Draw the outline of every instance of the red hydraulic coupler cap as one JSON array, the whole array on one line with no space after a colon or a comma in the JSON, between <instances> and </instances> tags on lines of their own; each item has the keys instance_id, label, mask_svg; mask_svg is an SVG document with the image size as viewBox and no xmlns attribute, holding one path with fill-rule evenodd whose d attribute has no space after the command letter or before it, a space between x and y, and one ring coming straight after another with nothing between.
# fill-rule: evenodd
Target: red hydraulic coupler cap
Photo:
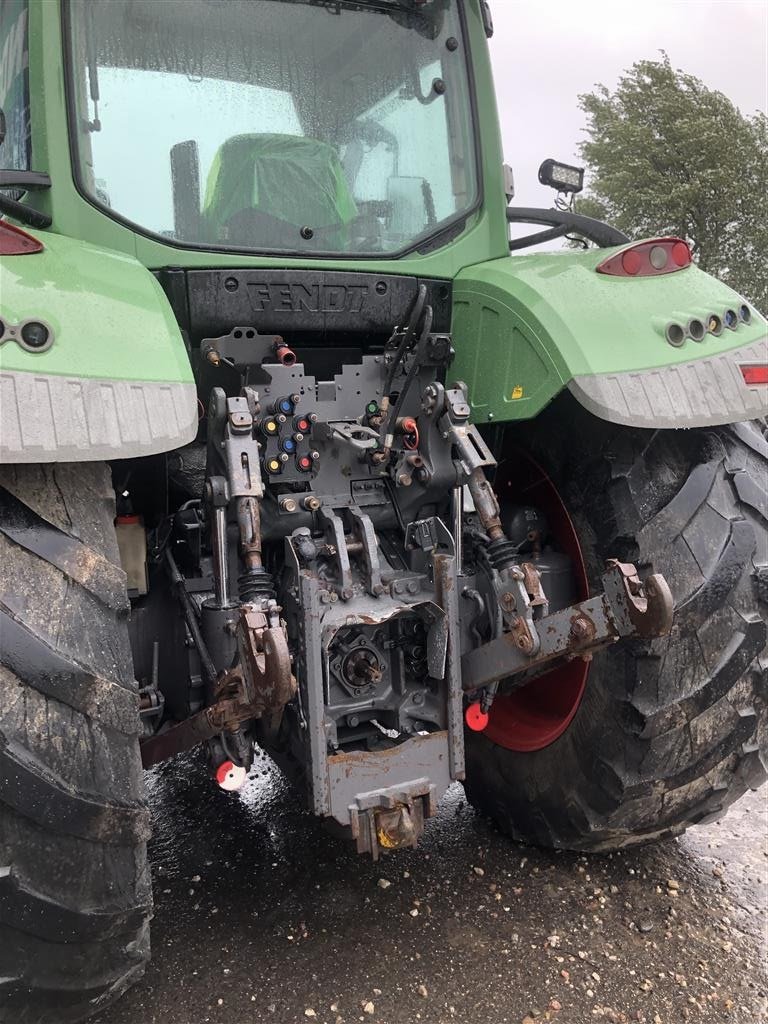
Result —
<instances>
[{"instance_id":1,"label":"red hydraulic coupler cap","mask_svg":"<svg viewBox=\"0 0 768 1024\"><path fill-rule=\"evenodd\" d=\"M465 712L465 720L468 727L473 731L482 732L487 726L489 721L489 717L488 713L483 711L480 702L474 702L468 706Z\"/></svg>"}]
</instances>

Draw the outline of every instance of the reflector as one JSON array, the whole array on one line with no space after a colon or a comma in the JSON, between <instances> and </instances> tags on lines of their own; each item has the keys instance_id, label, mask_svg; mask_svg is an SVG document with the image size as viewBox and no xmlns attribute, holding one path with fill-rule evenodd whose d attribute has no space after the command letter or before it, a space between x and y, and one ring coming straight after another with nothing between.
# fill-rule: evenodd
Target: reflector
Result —
<instances>
[{"instance_id":1,"label":"reflector","mask_svg":"<svg viewBox=\"0 0 768 1024\"><path fill-rule=\"evenodd\" d=\"M768 385L768 364L755 364L749 365L741 364L740 369L745 382L748 386L763 385Z\"/></svg>"},{"instance_id":2,"label":"reflector","mask_svg":"<svg viewBox=\"0 0 768 1024\"><path fill-rule=\"evenodd\" d=\"M19 228L4 221L0 221L0 255L22 255L42 252L44 248L43 244L36 238Z\"/></svg>"}]
</instances>

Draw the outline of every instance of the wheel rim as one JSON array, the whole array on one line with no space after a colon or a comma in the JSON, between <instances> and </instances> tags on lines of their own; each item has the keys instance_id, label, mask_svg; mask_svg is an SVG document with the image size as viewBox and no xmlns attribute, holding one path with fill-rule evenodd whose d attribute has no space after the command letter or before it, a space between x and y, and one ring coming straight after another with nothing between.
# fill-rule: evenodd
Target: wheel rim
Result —
<instances>
[{"instance_id":1,"label":"wheel rim","mask_svg":"<svg viewBox=\"0 0 768 1024\"><path fill-rule=\"evenodd\" d=\"M557 740L570 726L582 700L590 667L589 663L577 658L558 667L511 694L497 696L492 705L488 724L483 734L494 743L512 751L531 752L543 749ZM589 585L583 555L575 527L555 485L540 466L527 454L516 452L499 467L495 487L501 501L507 491L514 494L516 500L538 507L546 516L554 544L570 557L573 565L577 600L586 600L589 595Z\"/></svg>"}]
</instances>

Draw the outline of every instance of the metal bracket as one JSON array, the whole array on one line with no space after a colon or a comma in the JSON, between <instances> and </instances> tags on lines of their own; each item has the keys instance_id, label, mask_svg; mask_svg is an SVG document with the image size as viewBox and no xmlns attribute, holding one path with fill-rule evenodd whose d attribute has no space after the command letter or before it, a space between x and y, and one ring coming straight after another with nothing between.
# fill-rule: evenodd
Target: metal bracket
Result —
<instances>
[{"instance_id":1,"label":"metal bracket","mask_svg":"<svg viewBox=\"0 0 768 1024\"><path fill-rule=\"evenodd\" d=\"M339 596L344 600L349 600L353 597L352 574L346 540L343 521L333 510L323 506L318 512L319 520L322 523L327 540L328 554L332 556L336 562L339 582Z\"/></svg>"},{"instance_id":2,"label":"metal bracket","mask_svg":"<svg viewBox=\"0 0 768 1024\"><path fill-rule=\"evenodd\" d=\"M413 521L407 525L405 537L405 549L410 550L420 549L427 552L431 552L440 549L448 551L452 556L455 552L454 539L445 524L438 517L431 517L427 519Z\"/></svg>"},{"instance_id":3,"label":"metal bracket","mask_svg":"<svg viewBox=\"0 0 768 1024\"><path fill-rule=\"evenodd\" d=\"M367 589L372 596L377 597L384 593L385 589L381 579L381 572L376 535L371 519L359 509L351 506L349 513L353 533L362 547L362 553L367 572Z\"/></svg>"},{"instance_id":4,"label":"metal bracket","mask_svg":"<svg viewBox=\"0 0 768 1024\"><path fill-rule=\"evenodd\" d=\"M650 638L666 634L670 631L674 605L672 594L664 576L660 574L654 574L641 582L635 565L612 559L607 562L607 571L602 578L605 591L620 636L631 636Z\"/></svg>"},{"instance_id":5,"label":"metal bracket","mask_svg":"<svg viewBox=\"0 0 768 1024\"><path fill-rule=\"evenodd\" d=\"M533 604L529 596L530 578L521 567L513 566L493 575L504 620L517 645L526 656L533 657L540 651L541 641L533 619Z\"/></svg>"},{"instance_id":6,"label":"metal bracket","mask_svg":"<svg viewBox=\"0 0 768 1024\"><path fill-rule=\"evenodd\" d=\"M244 388L240 396L228 398L222 388L214 388L209 399L209 424L207 476L214 476L217 472L228 480L230 497L263 497L264 491L260 467L260 451L258 443L253 436L253 410L258 407L258 395L252 388Z\"/></svg>"},{"instance_id":7,"label":"metal bracket","mask_svg":"<svg viewBox=\"0 0 768 1024\"><path fill-rule=\"evenodd\" d=\"M624 637L632 636L646 638L666 635L671 630L674 607L672 596L664 577L656 573L642 583L634 566L610 560L602 579L604 590L602 594L538 620L540 647L534 655L527 655L513 631L509 632L466 654L462 657L462 685L465 692L473 692L503 680L509 690L528 684L533 677L547 670L552 662L576 656L589 657L595 651Z\"/></svg>"},{"instance_id":8,"label":"metal bracket","mask_svg":"<svg viewBox=\"0 0 768 1024\"><path fill-rule=\"evenodd\" d=\"M222 361L238 369L244 369L261 363L270 358L274 358L275 347L283 340L276 335L262 335L253 327L235 327L229 334L215 338L203 338L201 344L201 356L216 367Z\"/></svg>"},{"instance_id":9,"label":"metal bracket","mask_svg":"<svg viewBox=\"0 0 768 1024\"><path fill-rule=\"evenodd\" d=\"M416 846L424 828L424 820L435 815L437 811L437 790L428 778L422 778L401 786L396 786L358 795L349 807L352 836L356 840L358 853L371 853L373 860L378 860L381 849L390 850Z\"/></svg>"}]
</instances>

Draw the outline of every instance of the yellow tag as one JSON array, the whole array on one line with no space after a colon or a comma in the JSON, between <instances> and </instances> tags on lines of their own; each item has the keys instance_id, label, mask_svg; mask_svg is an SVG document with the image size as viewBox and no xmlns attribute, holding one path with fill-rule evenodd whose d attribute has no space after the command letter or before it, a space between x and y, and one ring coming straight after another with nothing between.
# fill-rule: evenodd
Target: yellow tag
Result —
<instances>
[{"instance_id":1,"label":"yellow tag","mask_svg":"<svg viewBox=\"0 0 768 1024\"><path fill-rule=\"evenodd\" d=\"M516 385L513 389L511 395L511 400L517 400L522 398L524 393L522 385Z\"/></svg>"}]
</instances>

